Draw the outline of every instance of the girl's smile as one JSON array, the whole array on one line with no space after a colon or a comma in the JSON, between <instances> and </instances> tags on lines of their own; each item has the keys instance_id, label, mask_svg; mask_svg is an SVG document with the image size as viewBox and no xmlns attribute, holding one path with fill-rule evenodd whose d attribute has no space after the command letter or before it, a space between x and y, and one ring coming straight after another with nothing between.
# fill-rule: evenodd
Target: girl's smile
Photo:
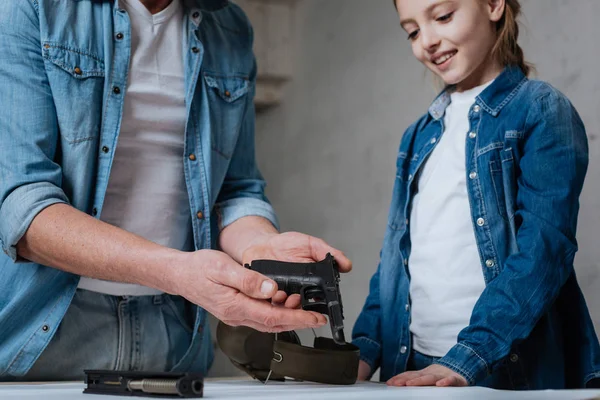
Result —
<instances>
[{"instance_id":1,"label":"girl's smile","mask_svg":"<svg viewBox=\"0 0 600 400\"><path fill-rule=\"evenodd\" d=\"M431 57L431 61L437 68L440 72L444 72L449 68L454 56L458 53L454 50L450 51L438 53Z\"/></svg>"},{"instance_id":2,"label":"girl's smile","mask_svg":"<svg viewBox=\"0 0 600 400\"><path fill-rule=\"evenodd\" d=\"M401 25L407 33L415 57L443 80L446 85L456 85L456 90L464 91L494 79L502 71L502 66L491 54L497 39L496 23L502 16L504 9L504 3L498 0L397 0L396 4L399 13Z\"/></svg>"}]
</instances>

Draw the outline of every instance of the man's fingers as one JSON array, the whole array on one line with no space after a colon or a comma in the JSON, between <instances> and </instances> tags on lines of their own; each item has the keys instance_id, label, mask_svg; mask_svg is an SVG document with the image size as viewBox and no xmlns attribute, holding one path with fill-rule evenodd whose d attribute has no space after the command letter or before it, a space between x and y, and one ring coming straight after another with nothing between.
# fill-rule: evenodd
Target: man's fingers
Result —
<instances>
[{"instance_id":1,"label":"man's fingers","mask_svg":"<svg viewBox=\"0 0 600 400\"><path fill-rule=\"evenodd\" d=\"M272 297L272 303L280 306L284 306L288 308L295 309L300 308L301 304L301 296L298 294L293 294L288 296L285 292L279 291Z\"/></svg>"},{"instance_id":2,"label":"man's fingers","mask_svg":"<svg viewBox=\"0 0 600 400\"><path fill-rule=\"evenodd\" d=\"M299 294L293 294L289 296L283 291L278 291L276 295L272 298L272 303L278 306L283 306L290 309L296 309L301 308L301 298Z\"/></svg>"},{"instance_id":3,"label":"man's fingers","mask_svg":"<svg viewBox=\"0 0 600 400\"><path fill-rule=\"evenodd\" d=\"M318 238L310 237L311 257L315 260L323 260L327 254L327 253L331 253L334 257L336 261L341 272L350 272L352 268L352 262L341 251L336 249L329 245L323 240Z\"/></svg>"},{"instance_id":4,"label":"man's fingers","mask_svg":"<svg viewBox=\"0 0 600 400\"><path fill-rule=\"evenodd\" d=\"M272 302L277 304L281 304L285 303L288 297L286 293L283 291L277 291L277 293L273 296L272 301Z\"/></svg>"},{"instance_id":5,"label":"man's fingers","mask_svg":"<svg viewBox=\"0 0 600 400\"><path fill-rule=\"evenodd\" d=\"M233 288L250 297L257 299L269 299L273 297L277 291L277 284L272 280L254 271L244 268L236 263L232 262L224 265L210 272L209 277L217 283Z\"/></svg>"},{"instance_id":6,"label":"man's fingers","mask_svg":"<svg viewBox=\"0 0 600 400\"><path fill-rule=\"evenodd\" d=\"M235 315L224 315L225 323L229 322L238 325L242 322L246 322L251 321L254 328L263 331L273 331L280 327L284 327L289 330L312 328L320 327L327 322L326 317L319 313L301 310L294 310L283 307L277 307L268 302L258 300L250 298L247 298L237 302L236 307L232 308Z\"/></svg>"},{"instance_id":7,"label":"man's fingers","mask_svg":"<svg viewBox=\"0 0 600 400\"><path fill-rule=\"evenodd\" d=\"M272 327L268 327L264 325L254 323L253 321L247 320L242 322L238 325L246 326L261 332L272 333L278 333L298 330L299 328L295 326L291 325L288 326L284 325L279 325Z\"/></svg>"},{"instance_id":8,"label":"man's fingers","mask_svg":"<svg viewBox=\"0 0 600 400\"><path fill-rule=\"evenodd\" d=\"M288 297L285 302L285 306L286 308L295 309L300 308L301 304L301 296L298 294L293 294Z\"/></svg>"},{"instance_id":9,"label":"man's fingers","mask_svg":"<svg viewBox=\"0 0 600 400\"><path fill-rule=\"evenodd\" d=\"M254 260L261 259L276 259L276 258L272 251L268 246L263 244L264 245L258 245L252 246L245 250L242 256L243 260L242 259L243 264L251 264Z\"/></svg>"}]
</instances>

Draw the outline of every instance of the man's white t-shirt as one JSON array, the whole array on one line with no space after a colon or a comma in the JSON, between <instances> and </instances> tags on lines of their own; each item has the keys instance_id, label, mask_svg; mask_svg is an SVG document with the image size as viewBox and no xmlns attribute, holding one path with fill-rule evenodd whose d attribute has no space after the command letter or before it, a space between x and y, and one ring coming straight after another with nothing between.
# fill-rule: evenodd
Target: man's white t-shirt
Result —
<instances>
[{"instance_id":1,"label":"man's white t-shirt","mask_svg":"<svg viewBox=\"0 0 600 400\"><path fill-rule=\"evenodd\" d=\"M138 0L121 0L122 7L127 11L131 22L131 65L125 98L123 118L102 213L101 220L164 246L190 252L194 246L191 240L191 214L184 176L184 137L186 118L184 71L184 11L180 0L175 0L164 10L154 15ZM155 289L132 284L111 282L82 277L78 288L114 295L149 295L162 293Z\"/></svg>"},{"instance_id":2,"label":"man's white t-shirt","mask_svg":"<svg viewBox=\"0 0 600 400\"><path fill-rule=\"evenodd\" d=\"M411 253L409 263L410 281L410 293L412 308L410 330L413 337L413 346L416 351L430 356L443 357L457 342L458 333L468 325L474 306L485 287L482 269L473 227L467 188L467 180L476 179L475 171L466 171L465 147L469 128L468 113L476 98L490 83L462 92L451 93L451 104L447 107L444 119L444 133L422 168L417 183L418 187L413 199L410 218Z\"/></svg>"}]
</instances>

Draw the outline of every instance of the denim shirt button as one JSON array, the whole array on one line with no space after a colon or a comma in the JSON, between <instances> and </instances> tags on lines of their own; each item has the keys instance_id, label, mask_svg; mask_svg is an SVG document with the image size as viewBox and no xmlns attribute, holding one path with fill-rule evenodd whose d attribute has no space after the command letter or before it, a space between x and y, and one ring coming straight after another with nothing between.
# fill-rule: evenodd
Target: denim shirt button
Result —
<instances>
[{"instance_id":1,"label":"denim shirt button","mask_svg":"<svg viewBox=\"0 0 600 400\"><path fill-rule=\"evenodd\" d=\"M405 354L407 351L407 347L405 346L401 346L400 351L401 354Z\"/></svg>"},{"instance_id":2,"label":"denim shirt button","mask_svg":"<svg viewBox=\"0 0 600 400\"><path fill-rule=\"evenodd\" d=\"M495 264L494 260L488 259L485 263L488 268L492 268Z\"/></svg>"},{"instance_id":3,"label":"denim shirt button","mask_svg":"<svg viewBox=\"0 0 600 400\"><path fill-rule=\"evenodd\" d=\"M477 221L477 225L481 227L482 226L485 224L485 220L482 218L478 218Z\"/></svg>"},{"instance_id":4,"label":"denim shirt button","mask_svg":"<svg viewBox=\"0 0 600 400\"><path fill-rule=\"evenodd\" d=\"M437 140L436 138L432 138L430 141L431 144L435 144Z\"/></svg>"},{"instance_id":5,"label":"denim shirt button","mask_svg":"<svg viewBox=\"0 0 600 400\"><path fill-rule=\"evenodd\" d=\"M43 333L44 332L48 332L49 331L49 327L48 325L44 325L42 328Z\"/></svg>"},{"instance_id":6,"label":"denim shirt button","mask_svg":"<svg viewBox=\"0 0 600 400\"><path fill-rule=\"evenodd\" d=\"M406 304L405 307L405 311L409 311L410 307L409 304Z\"/></svg>"},{"instance_id":7,"label":"denim shirt button","mask_svg":"<svg viewBox=\"0 0 600 400\"><path fill-rule=\"evenodd\" d=\"M472 180L476 178L477 177L477 173L474 171L469 174L469 178Z\"/></svg>"},{"instance_id":8,"label":"denim shirt button","mask_svg":"<svg viewBox=\"0 0 600 400\"><path fill-rule=\"evenodd\" d=\"M510 356L510 360L511 362L516 363L519 359L518 355L516 354L511 354Z\"/></svg>"},{"instance_id":9,"label":"denim shirt button","mask_svg":"<svg viewBox=\"0 0 600 400\"><path fill-rule=\"evenodd\" d=\"M470 132L468 136L470 136L468 137L472 139L476 138L477 135L476 132Z\"/></svg>"},{"instance_id":10,"label":"denim shirt button","mask_svg":"<svg viewBox=\"0 0 600 400\"><path fill-rule=\"evenodd\" d=\"M473 108L473 110L476 114L477 113L480 111L480 107L479 105L475 105Z\"/></svg>"}]
</instances>

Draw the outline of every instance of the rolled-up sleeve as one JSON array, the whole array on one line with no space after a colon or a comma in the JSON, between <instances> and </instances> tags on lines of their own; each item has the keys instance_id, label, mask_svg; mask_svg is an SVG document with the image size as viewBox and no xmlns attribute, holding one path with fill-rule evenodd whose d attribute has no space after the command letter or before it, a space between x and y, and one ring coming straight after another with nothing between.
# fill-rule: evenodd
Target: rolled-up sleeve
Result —
<instances>
[{"instance_id":1,"label":"rolled-up sleeve","mask_svg":"<svg viewBox=\"0 0 600 400\"><path fill-rule=\"evenodd\" d=\"M35 216L46 207L58 203L68 203L68 199L62 189L62 169L56 162L58 136L57 117L42 57L37 10L32 0L0 2L0 5L0 110L0 227L0 243L4 252L17 262L16 245L25 233Z\"/></svg>"},{"instance_id":2,"label":"rolled-up sleeve","mask_svg":"<svg viewBox=\"0 0 600 400\"><path fill-rule=\"evenodd\" d=\"M216 207L219 218L219 229L221 230L241 218L248 216L258 216L267 219L279 230L279 224L275 212L265 194L266 183L259 170L256 162L255 147L255 112L254 101L257 69L255 59L249 81L251 89L246 99L246 109L236 146L224 181L219 193L216 203ZM253 40L253 31L251 26L244 14L244 19L246 19L251 42ZM238 8L239 13L244 13Z\"/></svg>"},{"instance_id":3,"label":"rolled-up sleeve","mask_svg":"<svg viewBox=\"0 0 600 400\"><path fill-rule=\"evenodd\" d=\"M279 225L275 212L265 194L266 183L257 166L255 156L254 129L255 117L252 95L247 98L248 104L241 132L224 181L217 199L216 206L219 217L219 229L221 230L241 218L249 216L258 216L267 219L278 229Z\"/></svg>"}]
</instances>

